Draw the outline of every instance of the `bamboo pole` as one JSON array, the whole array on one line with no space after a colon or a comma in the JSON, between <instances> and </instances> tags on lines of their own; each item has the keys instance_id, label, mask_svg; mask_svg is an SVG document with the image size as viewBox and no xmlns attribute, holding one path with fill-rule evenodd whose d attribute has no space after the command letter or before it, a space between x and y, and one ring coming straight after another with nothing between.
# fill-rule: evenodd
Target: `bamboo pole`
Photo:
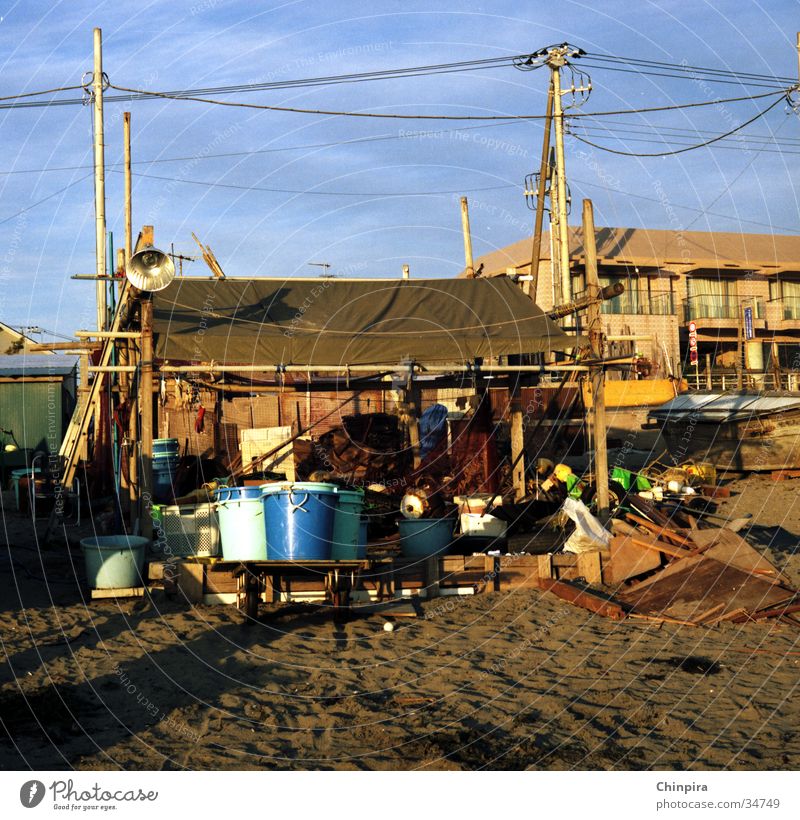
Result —
<instances>
[{"instance_id":1,"label":"bamboo pole","mask_svg":"<svg viewBox=\"0 0 800 820\"><path fill-rule=\"evenodd\" d=\"M99 330L105 329L107 321L106 266L106 234L104 154L103 78L102 55L102 33L100 28L95 28L93 34L94 58L92 81L94 124L93 134L94 150L95 211L96 221L96 274L98 278L96 283L97 325Z\"/></svg>"},{"instance_id":2,"label":"bamboo pole","mask_svg":"<svg viewBox=\"0 0 800 820\"><path fill-rule=\"evenodd\" d=\"M140 533L147 538L152 537L152 519L150 514L153 487L152 474L153 436L153 305L151 295L143 295L140 301L142 338L140 371L139 410L141 423L140 438L140 471L139 480L140 490L139 495L144 504L144 508L140 510Z\"/></svg>"},{"instance_id":3,"label":"bamboo pole","mask_svg":"<svg viewBox=\"0 0 800 820\"><path fill-rule=\"evenodd\" d=\"M473 277L475 272L474 267L471 234L469 218L468 200L467 197L461 197L461 207L462 227L465 257L465 265L467 277Z\"/></svg>"}]
</instances>

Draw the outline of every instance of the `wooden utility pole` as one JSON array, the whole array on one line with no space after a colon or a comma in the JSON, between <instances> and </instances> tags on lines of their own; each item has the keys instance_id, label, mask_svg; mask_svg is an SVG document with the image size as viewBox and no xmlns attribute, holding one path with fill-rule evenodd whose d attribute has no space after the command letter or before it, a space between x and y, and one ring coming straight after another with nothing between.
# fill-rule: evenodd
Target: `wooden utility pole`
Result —
<instances>
[{"instance_id":1,"label":"wooden utility pole","mask_svg":"<svg viewBox=\"0 0 800 820\"><path fill-rule=\"evenodd\" d=\"M544 201L546 193L550 159L550 137L552 128L553 102L554 96L552 79L548 92L538 185L533 239L532 242L530 271L531 281L523 283L523 289L536 303L537 295L539 266L541 254L541 244L544 210Z\"/></svg>"},{"instance_id":2,"label":"wooden utility pole","mask_svg":"<svg viewBox=\"0 0 800 820\"><path fill-rule=\"evenodd\" d=\"M468 201L467 197L461 197L461 211L466 273L469 278L474 277L474 267L468 205Z\"/></svg>"},{"instance_id":3,"label":"wooden utility pole","mask_svg":"<svg viewBox=\"0 0 800 820\"><path fill-rule=\"evenodd\" d=\"M94 60L92 80L94 119L94 164L96 231L96 276L97 326L98 330L105 330L107 322L106 239L104 156L103 80L102 55L102 33L100 28L94 28Z\"/></svg>"},{"instance_id":4,"label":"wooden utility pole","mask_svg":"<svg viewBox=\"0 0 800 820\"><path fill-rule=\"evenodd\" d=\"M402 278L407 281L410 277L410 268L408 264L404 264L402 267Z\"/></svg>"},{"instance_id":5,"label":"wooden utility pole","mask_svg":"<svg viewBox=\"0 0 800 820\"><path fill-rule=\"evenodd\" d=\"M140 308L141 342L139 363L139 380L138 403L140 429L138 439L134 438L134 442L138 440L140 449L138 463L138 500L137 509L140 525L140 533L147 538L152 537L152 519L151 514L153 485L152 476L153 434L154 429L153 398L153 306L151 294L140 294L139 301ZM137 249L154 245L153 226L144 226L137 244Z\"/></svg>"},{"instance_id":6,"label":"wooden utility pole","mask_svg":"<svg viewBox=\"0 0 800 820\"><path fill-rule=\"evenodd\" d=\"M592 390L592 411L594 439L595 481L597 492L597 511L599 519L604 522L608 520L610 513L606 415L605 410L605 374L601 364L591 368ZM583 199L583 234L585 257L586 286L592 295L597 296L600 292L597 259L593 206L591 200ZM602 360L604 354L600 302L590 304L588 311L588 333L594 359Z\"/></svg>"}]
</instances>

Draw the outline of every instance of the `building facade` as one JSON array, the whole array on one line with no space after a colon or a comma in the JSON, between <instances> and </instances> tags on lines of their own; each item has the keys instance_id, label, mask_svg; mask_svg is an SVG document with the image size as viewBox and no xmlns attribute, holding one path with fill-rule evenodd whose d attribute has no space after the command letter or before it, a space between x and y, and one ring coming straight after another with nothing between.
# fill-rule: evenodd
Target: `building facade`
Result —
<instances>
[{"instance_id":1,"label":"building facade","mask_svg":"<svg viewBox=\"0 0 800 820\"><path fill-rule=\"evenodd\" d=\"M693 232L597 227L596 239L600 285L622 282L626 291L601 305L603 329L609 340L610 354L625 354L635 351L650 360L655 376L683 375L693 384L719 386L724 378L732 388L738 354L742 354L742 365L757 382L761 373L773 378L780 371L783 386L798 388L800 365L800 236ZM529 274L532 240L528 238L475 260L480 275ZM541 260L535 300L545 311L568 300L562 292L561 277L553 274L550 234L542 236ZM582 228L570 228L570 268L572 299L585 294L585 258ZM689 329L692 322L697 334L697 364L690 363Z\"/></svg>"}]
</instances>

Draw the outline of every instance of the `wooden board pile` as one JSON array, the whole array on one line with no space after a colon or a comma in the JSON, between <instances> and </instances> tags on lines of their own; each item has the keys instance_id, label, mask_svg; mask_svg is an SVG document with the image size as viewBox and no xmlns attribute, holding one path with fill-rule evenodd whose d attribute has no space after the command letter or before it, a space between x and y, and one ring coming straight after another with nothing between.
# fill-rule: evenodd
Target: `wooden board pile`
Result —
<instances>
[{"instance_id":1,"label":"wooden board pile","mask_svg":"<svg viewBox=\"0 0 800 820\"><path fill-rule=\"evenodd\" d=\"M644 515L626 511L623 518L614 519L609 559L604 566L604 582L613 589L610 595L599 590L546 579L541 580L540 587L576 605L614 619L635 618L693 626L713 626L727 621L733 623L760 622L777 619L784 623L800 626L800 594L777 568L738 534L727 528L681 529L671 526L670 519L651 505Z\"/></svg>"}]
</instances>

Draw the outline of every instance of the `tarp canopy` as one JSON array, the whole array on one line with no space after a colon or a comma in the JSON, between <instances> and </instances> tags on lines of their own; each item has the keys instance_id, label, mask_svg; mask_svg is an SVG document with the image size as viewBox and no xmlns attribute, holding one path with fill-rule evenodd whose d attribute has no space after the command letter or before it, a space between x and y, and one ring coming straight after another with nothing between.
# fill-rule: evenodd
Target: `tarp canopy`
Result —
<instances>
[{"instance_id":1,"label":"tarp canopy","mask_svg":"<svg viewBox=\"0 0 800 820\"><path fill-rule=\"evenodd\" d=\"M479 357L566 350L578 342L552 321L507 277L487 279L386 280L381 281L261 279L243 280L176 279L168 288L154 294L154 329L157 356L160 360L244 364L341 366L361 364L392 365L411 360L418 362L464 362Z\"/></svg>"},{"instance_id":2,"label":"tarp canopy","mask_svg":"<svg viewBox=\"0 0 800 820\"><path fill-rule=\"evenodd\" d=\"M800 410L800 396L780 393L775 391L760 393L743 390L739 391L723 392L705 391L681 394L665 404L650 411L648 417L658 421L684 421L690 418L695 422L713 423L734 421Z\"/></svg>"}]
</instances>

